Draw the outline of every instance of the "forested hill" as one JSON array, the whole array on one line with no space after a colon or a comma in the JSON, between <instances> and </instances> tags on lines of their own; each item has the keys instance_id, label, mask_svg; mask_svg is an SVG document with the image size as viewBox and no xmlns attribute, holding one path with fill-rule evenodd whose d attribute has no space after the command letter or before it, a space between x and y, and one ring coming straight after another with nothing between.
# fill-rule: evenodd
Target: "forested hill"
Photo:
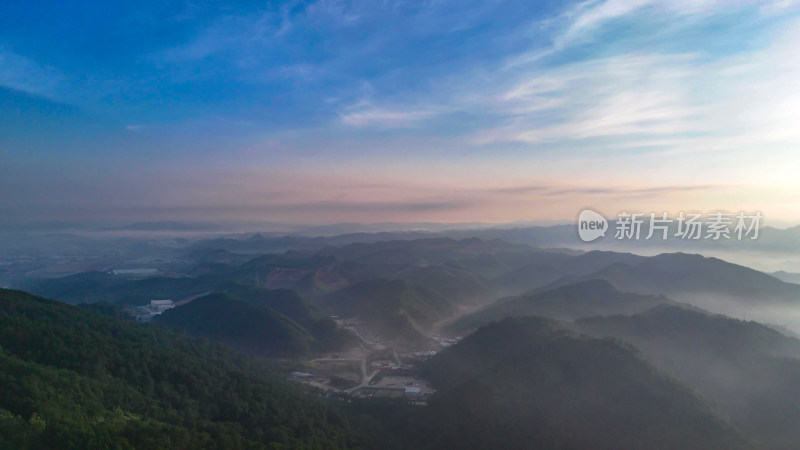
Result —
<instances>
[{"instance_id":1,"label":"forested hill","mask_svg":"<svg viewBox=\"0 0 800 450\"><path fill-rule=\"evenodd\" d=\"M291 356L308 354L315 343L314 337L299 324L270 308L264 308L225 294L212 294L196 300L186 305L169 310L155 319L154 323L175 329L192 336L207 338L255 355L270 356Z\"/></svg>"},{"instance_id":2,"label":"forested hill","mask_svg":"<svg viewBox=\"0 0 800 450\"><path fill-rule=\"evenodd\" d=\"M429 420L422 421L423 448L522 449L739 449L752 448L743 435L690 390L644 361L632 348L610 340L593 339L575 334L556 321L537 317L525 317L493 322L437 355L426 365L426 375L439 389L426 411Z\"/></svg>"},{"instance_id":3,"label":"forested hill","mask_svg":"<svg viewBox=\"0 0 800 450\"><path fill-rule=\"evenodd\" d=\"M191 339L157 327L142 325L17 291L0 290L0 448L158 448L192 449L207 448L346 448L371 447L355 429L349 418L336 408L297 392L270 373L265 365L208 342Z\"/></svg>"}]
</instances>

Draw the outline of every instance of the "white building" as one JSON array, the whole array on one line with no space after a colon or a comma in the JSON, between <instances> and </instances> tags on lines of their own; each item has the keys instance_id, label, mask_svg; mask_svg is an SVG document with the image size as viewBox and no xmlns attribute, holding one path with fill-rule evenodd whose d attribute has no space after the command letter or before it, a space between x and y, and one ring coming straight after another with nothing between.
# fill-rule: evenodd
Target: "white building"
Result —
<instances>
[{"instance_id":1,"label":"white building","mask_svg":"<svg viewBox=\"0 0 800 450\"><path fill-rule=\"evenodd\" d=\"M151 300L149 308L153 311L154 314L159 314L167 310L175 307L173 300L169 299L162 300Z\"/></svg>"},{"instance_id":2,"label":"white building","mask_svg":"<svg viewBox=\"0 0 800 450\"><path fill-rule=\"evenodd\" d=\"M421 388L419 387L406 387L404 391L404 396L407 397L416 397L420 396L421 392Z\"/></svg>"},{"instance_id":3,"label":"white building","mask_svg":"<svg viewBox=\"0 0 800 450\"><path fill-rule=\"evenodd\" d=\"M161 314L167 310L176 307L172 299L164 299L162 300L151 300L149 304L141 306L137 306L133 307L133 313L138 321L143 322L149 322L156 316Z\"/></svg>"}]
</instances>

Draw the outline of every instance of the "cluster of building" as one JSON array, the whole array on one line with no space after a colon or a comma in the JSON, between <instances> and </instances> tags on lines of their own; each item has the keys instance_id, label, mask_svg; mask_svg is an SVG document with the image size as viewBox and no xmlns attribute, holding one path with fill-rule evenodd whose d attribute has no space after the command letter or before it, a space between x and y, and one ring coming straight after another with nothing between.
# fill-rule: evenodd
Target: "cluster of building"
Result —
<instances>
[{"instance_id":1,"label":"cluster of building","mask_svg":"<svg viewBox=\"0 0 800 450\"><path fill-rule=\"evenodd\" d=\"M431 338L444 348L448 347L457 343L462 339L462 337L448 338L441 336L437 334L432 334Z\"/></svg>"},{"instance_id":2,"label":"cluster of building","mask_svg":"<svg viewBox=\"0 0 800 450\"><path fill-rule=\"evenodd\" d=\"M161 314L167 310L175 307L173 300L167 299L162 300L151 300L148 305L134 306L133 311L137 321L142 322L149 322L156 316Z\"/></svg>"},{"instance_id":3,"label":"cluster of building","mask_svg":"<svg viewBox=\"0 0 800 450\"><path fill-rule=\"evenodd\" d=\"M404 370L408 370L412 369L412 366L407 364L397 364L394 362L386 360L374 360L370 365L381 372L394 372Z\"/></svg>"},{"instance_id":4,"label":"cluster of building","mask_svg":"<svg viewBox=\"0 0 800 450\"><path fill-rule=\"evenodd\" d=\"M360 397L378 397L399 398L403 398L414 401L424 401L432 394L429 392L423 392L422 388L418 386L395 387L393 386L362 386L353 394Z\"/></svg>"}]
</instances>

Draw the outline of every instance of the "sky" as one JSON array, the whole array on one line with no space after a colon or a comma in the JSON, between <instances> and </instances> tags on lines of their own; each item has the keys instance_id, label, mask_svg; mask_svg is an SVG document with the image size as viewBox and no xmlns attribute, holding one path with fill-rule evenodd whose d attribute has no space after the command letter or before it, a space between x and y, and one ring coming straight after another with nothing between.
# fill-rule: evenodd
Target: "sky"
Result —
<instances>
[{"instance_id":1,"label":"sky","mask_svg":"<svg viewBox=\"0 0 800 450\"><path fill-rule=\"evenodd\" d=\"M319 224L345 222L502 222L575 219L586 206L610 215L623 211L762 211L768 224L800 224L800 4L793 1L596 0L583 2L490 0L245 2L160 1L108 2L27 0L0 3L0 195L1 225L41 222L246 221Z\"/></svg>"}]
</instances>

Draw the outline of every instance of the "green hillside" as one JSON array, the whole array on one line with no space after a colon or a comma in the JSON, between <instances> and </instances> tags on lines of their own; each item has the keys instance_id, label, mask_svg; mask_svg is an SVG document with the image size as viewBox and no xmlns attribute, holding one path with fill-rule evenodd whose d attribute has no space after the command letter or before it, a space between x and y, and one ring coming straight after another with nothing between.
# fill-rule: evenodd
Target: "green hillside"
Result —
<instances>
[{"instance_id":1,"label":"green hillside","mask_svg":"<svg viewBox=\"0 0 800 450\"><path fill-rule=\"evenodd\" d=\"M218 287L219 291L229 294L258 306L271 309L280 313L302 326L320 342L325 344L331 349L345 342L350 334L337 329L335 321L327 314L322 311L315 305L294 290L284 289L262 289L239 283L228 283Z\"/></svg>"},{"instance_id":2,"label":"green hillside","mask_svg":"<svg viewBox=\"0 0 800 450\"><path fill-rule=\"evenodd\" d=\"M206 342L186 338L160 328L122 320L17 291L0 290L0 448L166 448L187 449L210 448L351 448L366 445L345 416L335 408L297 393L272 375L268 367Z\"/></svg>"},{"instance_id":3,"label":"green hillside","mask_svg":"<svg viewBox=\"0 0 800 450\"><path fill-rule=\"evenodd\" d=\"M316 345L315 338L299 324L282 314L270 308L256 305L226 294L215 293L195 300L190 303L166 311L154 320L155 324L171 328L189 335L213 340L256 355L267 356L296 356L309 354Z\"/></svg>"}]
</instances>

